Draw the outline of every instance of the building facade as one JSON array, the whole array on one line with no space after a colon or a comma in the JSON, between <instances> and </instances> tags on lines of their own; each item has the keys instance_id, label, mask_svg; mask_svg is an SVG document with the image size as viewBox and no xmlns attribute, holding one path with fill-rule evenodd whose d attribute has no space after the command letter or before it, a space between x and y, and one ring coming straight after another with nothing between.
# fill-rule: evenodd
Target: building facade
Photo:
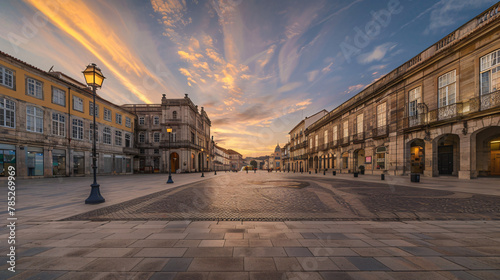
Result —
<instances>
[{"instance_id":1,"label":"building facade","mask_svg":"<svg viewBox=\"0 0 500 280\"><path fill-rule=\"evenodd\" d=\"M289 132L290 138L290 161L290 170L298 172L303 172L308 170L308 151L307 147L308 142L306 137L305 130L311 125L317 121L328 113L326 110L321 110L321 111L309 117L307 117L300 122Z\"/></svg>"},{"instance_id":2,"label":"building facade","mask_svg":"<svg viewBox=\"0 0 500 280\"><path fill-rule=\"evenodd\" d=\"M492 7L366 88L307 128L305 132L308 143L308 170L338 170L342 172L355 172L363 169L370 174L386 173L399 175L419 172L425 176L456 176L463 179L475 178L479 176L500 176L500 80L497 76L500 69L500 5Z\"/></svg>"},{"instance_id":3,"label":"building facade","mask_svg":"<svg viewBox=\"0 0 500 280\"><path fill-rule=\"evenodd\" d=\"M230 161L230 156L227 151L227 150L215 144L214 147L214 158L213 165L215 170L220 171L229 171L231 166Z\"/></svg>"},{"instance_id":4,"label":"building facade","mask_svg":"<svg viewBox=\"0 0 500 280\"><path fill-rule=\"evenodd\" d=\"M136 133L137 137L136 146L139 150L139 154L134 159L134 171L140 173L168 172L169 165L173 173L207 171L212 169L213 148L210 133L211 122L202 106L200 111L187 95L181 99L167 99L165 93L161 100L161 104L129 104L121 106L129 112L137 115ZM173 129L169 134L166 129Z\"/></svg>"},{"instance_id":5,"label":"building facade","mask_svg":"<svg viewBox=\"0 0 500 280\"><path fill-rule=\"evenodd\" d=\"M135 116L116 105L98 96L96 98L96 104L94 112L93 93L87 86L60 72L44 71L6 54L0 51L0 176L6 176L7 166L15 166L17 176L21 178L89 175L92 171L92 136L93 115L95 111L97 124L97 170L99 174L119 174L132 173L132 158L135 152L134 145L134 136Z\"/></svg>"},{"instance_id":6,"label":"building facade","mask_svg":"<svg viewBox=\"0 0 500 280\"><path fill-rule=\"evenodd\" d=\"M233 150L229 149L227 150L226 150L229 156L230 162L230 170L236 171L240 171L243 166L243 159L241 154Z\"/></svg>"}]
</instances>

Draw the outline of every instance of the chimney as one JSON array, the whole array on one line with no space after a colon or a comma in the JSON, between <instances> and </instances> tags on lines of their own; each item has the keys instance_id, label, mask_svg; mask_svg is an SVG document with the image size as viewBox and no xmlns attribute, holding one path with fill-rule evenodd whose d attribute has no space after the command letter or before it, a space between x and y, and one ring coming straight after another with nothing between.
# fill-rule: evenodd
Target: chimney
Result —
<instances>
[{"instance_id":1,"label":"chimney","mask_svg":"<svg viewBox=\"0 0 500 280\"><path fill-rule=\"evenodd\" d=\"M185 98L188 98L188 94L185 94Z\"/></svg>"}]
</instances>

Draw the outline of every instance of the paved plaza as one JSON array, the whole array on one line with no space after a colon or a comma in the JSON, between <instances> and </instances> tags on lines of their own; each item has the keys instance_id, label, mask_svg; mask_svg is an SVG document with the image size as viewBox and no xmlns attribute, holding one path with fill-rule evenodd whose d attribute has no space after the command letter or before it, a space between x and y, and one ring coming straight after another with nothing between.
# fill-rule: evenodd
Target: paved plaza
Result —
<instances>
[{"instance_id":1,"label":"paved plaza","mask_svg":"<svg viewBox=\"0 0 500 280\"><path fill-rule=\"evenodd\" d=\"M77 178L22 180L17 181L16 273L9 272L6 253L2 253L1 279L287 279L500 279L500 195L499 180L493 178L464 181L453 178L422 178L421 183L411 183L408 177L387 176L383 182L379 176L365 175L354 179L351 173L337 175L252 172L220 173L206 173L203 179L199 173L174 175L174 184L166 185L166 175L101 176L98 181L106 203L88 206L83 203L90 190L91 177ZM5 225L0 232L1 252L7 252L8 233ZM1 203L7 204L4 193Z\"/></svg>"}]
</instances>

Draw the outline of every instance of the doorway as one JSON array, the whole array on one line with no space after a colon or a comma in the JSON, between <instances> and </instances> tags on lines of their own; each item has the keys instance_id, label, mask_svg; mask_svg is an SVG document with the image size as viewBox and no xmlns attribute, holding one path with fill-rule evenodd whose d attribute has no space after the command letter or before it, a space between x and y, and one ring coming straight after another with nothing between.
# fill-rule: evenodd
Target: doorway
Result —
<instances>
[{"instance_id":1,"label":"doorway","mask_svg":"<svg viewBox=\"0 0 500 280\"><path fill-rule=\"evenodd\" d=\"M453 173L453 147L452 145L448 145L446 146L439 146L438 149L438 167L439 175L452 175Z\"/></svg>"}]
</instances>

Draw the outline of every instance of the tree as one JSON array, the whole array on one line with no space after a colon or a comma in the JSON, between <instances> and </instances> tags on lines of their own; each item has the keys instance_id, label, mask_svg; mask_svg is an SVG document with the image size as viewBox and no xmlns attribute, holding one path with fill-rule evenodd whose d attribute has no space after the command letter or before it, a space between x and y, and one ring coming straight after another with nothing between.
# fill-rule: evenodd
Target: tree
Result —
<instances>
[{"instance_id":1,"label":"tree","mask_svg":"<svg viewBox=\"0 0 500 280\"><path fill-rule=\"evenodd\" d=\"M250 165L252 165L254 169L257 169L257 162L254 160L253 159L250 163Z\"/></svg>"}]
</instances>

